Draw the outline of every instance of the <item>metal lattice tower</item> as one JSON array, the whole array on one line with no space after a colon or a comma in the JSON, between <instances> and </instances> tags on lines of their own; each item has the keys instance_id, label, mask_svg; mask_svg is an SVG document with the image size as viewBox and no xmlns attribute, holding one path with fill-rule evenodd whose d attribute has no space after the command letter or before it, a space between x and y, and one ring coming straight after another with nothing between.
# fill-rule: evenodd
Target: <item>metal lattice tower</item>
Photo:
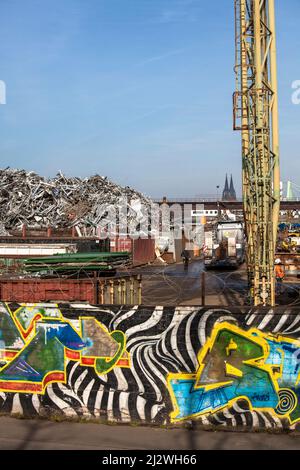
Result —
<instances>
[{"instance_id":1,"label":"metal lattice tower","mask_svg":"<svg viewBox=\"0 0 300 470\"><path fill-rule=\"evenodd\" d=\"M277 73L274 0L235 0L236 52L236 91L234 95L234 129L242 131L242 172L244 212L247 243L247 260L248 276L251 297L254 305L275 305L274 252L276 243L280 204L279 141L278 120Z\"/></svg>"}]
</instances>

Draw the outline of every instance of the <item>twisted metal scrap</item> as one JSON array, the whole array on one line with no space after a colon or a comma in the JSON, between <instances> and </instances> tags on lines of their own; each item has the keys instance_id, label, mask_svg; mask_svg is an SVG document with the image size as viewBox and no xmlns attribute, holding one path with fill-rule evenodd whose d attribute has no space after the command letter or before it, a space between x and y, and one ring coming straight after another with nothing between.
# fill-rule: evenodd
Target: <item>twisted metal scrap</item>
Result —
<instances>
[{"instance_id":1,"label":"twisted metal scrap","mask_svg":"<svg viewBox=\"0 0 300 470\"><path fill-rule=\"evenodd\" d=\"M149 209L152 201L142 194L127 186L123 187L113 183L108 178L97 175L85 178L67 177L60 172L53 179L46 179L33 172L27 172L23 170L6 168L0 170L0 226L3 230L20 229L23 224L32 227L70 228L74 226L81 227L97 227L105 215L105 209L107 205L116 206L121 201L126 201L129 220L135 218L136 214L131 205L132 202L138 200Z\"/></svg>"}]
</instances>

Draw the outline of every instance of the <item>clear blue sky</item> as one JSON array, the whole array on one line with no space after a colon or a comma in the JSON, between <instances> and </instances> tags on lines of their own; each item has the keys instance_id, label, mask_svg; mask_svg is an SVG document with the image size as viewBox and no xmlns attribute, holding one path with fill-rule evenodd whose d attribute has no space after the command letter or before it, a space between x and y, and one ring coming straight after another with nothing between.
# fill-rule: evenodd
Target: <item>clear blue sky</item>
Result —
<instances>
[{"instance_id":1,"label":"clear blue sky","mask_svg":"<svg viewBox=\"0 0 300 470\"><path fill-rule=\"evenodd\" d=\"M0 0L0 79L7 83L7 104L0 106L0 136L1 168L6 166L30 169L51 177L60 169L69 175L85 176L98 173L124 185L130 185L150 195L190 195L215 193L217 183L223 187L225 172L232 173L239 192L241 167L240 134L232 132L232 94L234 87L234 29L233 0L219 0L208 2L204 0ZM277 0L278 51L279 69L282 178L300 183L300 107L291 104L292 82L300 78L300 35L299 30L300 0Z\"/></svg>"}]
</instances>

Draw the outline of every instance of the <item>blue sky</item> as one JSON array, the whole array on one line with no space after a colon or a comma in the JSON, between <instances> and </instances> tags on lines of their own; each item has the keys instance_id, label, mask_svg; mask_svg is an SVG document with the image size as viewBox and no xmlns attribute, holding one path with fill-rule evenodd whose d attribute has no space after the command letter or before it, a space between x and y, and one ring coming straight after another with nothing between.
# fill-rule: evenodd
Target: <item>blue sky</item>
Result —
<instances>
[{"instance_id":1,"label":"blue sky","mask_svg":"<svg viewBox=\"0 0 300 470\"><path fill-rule=\"evenodd\" d=\"M54 176L59 169L69 175L85 176L98 173L124 185L130 185L150 195L191 196L216 193L216 185L223 185L226 172L232 173L239 192L241 167L240 134L232 132L232 93L234 89L234 21L233 0L218 0L211 2L200 0L0 0L1 23L0 32L0 79L5 81L7 89L7 105L0 105L0 138L1 167L9 166L34 170L46 176ZM282 180L290 179L300 185L300 106L291 104L292 82L300 79L299 0L276 0L277 12Z\"/></svg>"}]
</instances>

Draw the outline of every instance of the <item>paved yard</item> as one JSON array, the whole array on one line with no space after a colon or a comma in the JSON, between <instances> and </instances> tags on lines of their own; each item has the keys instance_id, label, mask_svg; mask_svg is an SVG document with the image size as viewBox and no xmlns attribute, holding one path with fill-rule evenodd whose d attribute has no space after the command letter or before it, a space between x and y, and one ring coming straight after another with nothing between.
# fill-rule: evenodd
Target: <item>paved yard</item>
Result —
<instances>
[{"instance_id":1,"label":"paved yard","mask_svg":"<svg viewBox=\"0 0 300 470\"><path fill-rule=\"evenodd\" d=\"M0 417L0 450L7 450L121 450L157 450L272 450L300 450L300 436L283 434L253 433L240 433L220 431L213 431L178 429L172 429L168 430L157 428L130 426L109 425L63 422L57 423L44 420L29 420L6 417Z\"/></svg>"}]
</instances>

